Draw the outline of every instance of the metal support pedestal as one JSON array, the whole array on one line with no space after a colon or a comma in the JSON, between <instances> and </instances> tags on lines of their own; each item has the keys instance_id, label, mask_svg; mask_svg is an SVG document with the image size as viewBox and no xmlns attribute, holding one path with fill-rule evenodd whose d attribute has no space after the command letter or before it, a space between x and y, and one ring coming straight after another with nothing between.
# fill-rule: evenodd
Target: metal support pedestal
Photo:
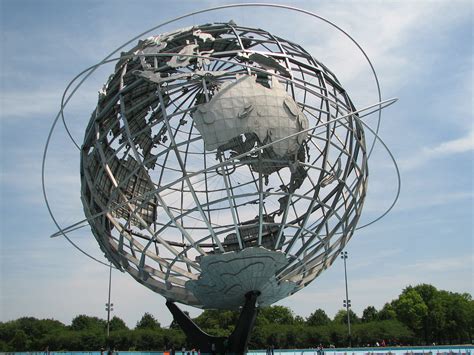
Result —
<instances>
[{"instance_id":1,"label":"metal support pedestal","mask_svg":"<svg viewBox=\"0 0 474 355\"><path fill-rule=\"evenodd\" d=\"M175 320L186 334L189 345L197 349L200 349L201 353L230 354L245 354L250 336L252 330L254 326L257 314L256 302L260 292L251 291L245 295L246 299L245 303L241 311L239 319L233 332L228 338L212 336L206 333L197 326L182 310L177 307L175 303L167 300L166 304L173 316Z\"/></svg>"}]
</instances>

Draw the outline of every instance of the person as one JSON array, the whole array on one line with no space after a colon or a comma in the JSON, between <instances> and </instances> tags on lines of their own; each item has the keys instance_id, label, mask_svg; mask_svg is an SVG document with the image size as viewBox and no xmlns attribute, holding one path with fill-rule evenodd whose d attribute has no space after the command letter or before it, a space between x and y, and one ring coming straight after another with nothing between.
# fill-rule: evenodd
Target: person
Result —
<instances>
[{"instance_id":1,"label":"person","mask_svg":"<svg viewBox=\"0 0 474 355\"><path fill-rule=\"evenodd\" d=\"M175 349L174 345L172 345L170 351L170 355L175 355Z\"/></svg>"},{"instance_id":2,"label":"person","mask_svg":"<svg viewBox=\"0 0 474 355\"><path fill-rule=\"evenodd\" d=\"M49 355L50 354L49 347L50 346L46 346L45 351L45 355Z\"/></svg>"},{"instance_id":3,"label":"person","mask_svg":"<svg viewBox=\"0 0 474 355\"><path fill-rule=\"evenodd\" d=\"M318 355L324 355L323 345L320 343L317 349L317 351Z\"/></svg>"},{"instance_id":4,"label":"person","mask_svg":"<svg viewBox=\"0 0 474 355\"><path fill-rule=\"evenodd\" d=\"M106 350L102 347L101 346L100 353L102 355L104 355L105 351Z\"/></svg>"},{"instance_id":5,"label":"person","mask_svg":"<svg viewBox=\"0 0 474 355\"><path fill-rule=\"evenodd\" d=\"M274 347L273 345L269 345L267 348L266 353L268 355L274 355Z\"/></svg>"}]
</instances>

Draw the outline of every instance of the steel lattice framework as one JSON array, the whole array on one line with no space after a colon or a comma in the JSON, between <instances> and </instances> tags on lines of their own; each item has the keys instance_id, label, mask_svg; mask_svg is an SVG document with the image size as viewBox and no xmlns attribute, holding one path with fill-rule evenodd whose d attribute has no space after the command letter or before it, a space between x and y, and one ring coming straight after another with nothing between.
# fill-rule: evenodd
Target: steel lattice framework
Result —
<instances>
[{"instance_id":1,"label":"steel lattice framework","mask_svg":"<svg viewBox=\"0 0 474 355\"><path fill-rule=\"evenodd\" d=\"M288 293L294 293L308 284L332 263L351 237L359 219L366 194L368 173L365 137L355 107L334 74L297 44L260 29L243 27L231 22L197 26L148 38L123 55L99 96L99 101L87 128L81 151L82 198L86 216L103 251L116 267L125 270L141 283L170 299L199 307L207 307L186 285L188 281L197 280L202 271L202 256L222 254L257 247L283 253L286 258L275 274L277 284L289 282L295 285ZM263 116L254 131L241 129L235 123L223 124L214 118L210 122L202 108L216 101L220 94L243 78L252 83L247 88L264 93L252 104L243 103L242 117ZM294 115L293 131L276 123L267 117L273 109L270 103L273 94L265 94L276 88L284 90L283 108L290 118ZM206 123L217 130L215 146L206 141ZM229 144L218 143L226 134L234 137ZM223 105L218 113L223 114L233 108ZM267 131L265 136L257 133L262 124ZM277 146L282 144L284 153L277 153ZM239 100L234 95L229 102Z\"/></svg>"}]
</instances>

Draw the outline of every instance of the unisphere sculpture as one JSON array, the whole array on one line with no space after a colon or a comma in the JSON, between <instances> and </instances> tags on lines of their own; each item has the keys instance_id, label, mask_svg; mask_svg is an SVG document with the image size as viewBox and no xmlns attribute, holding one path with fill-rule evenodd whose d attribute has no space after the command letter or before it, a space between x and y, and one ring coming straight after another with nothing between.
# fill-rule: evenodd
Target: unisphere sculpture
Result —
<instances>
[{"instance_id":1,"label":"unisphere sculpture","mask_svg":"<svg viewBox=\"0 0 474 355\"><path fill-rule=\"evenodd\" d=\"M74 140L64 118L64 108L76 91L95 69L109 61L114 52L73 79L64 93L61 108L50 130L43 157L42 179L45 202L58 231L83 253L100 262L82 250L66 234L89 224L103 252L115 267L130 274L139 282L165 297L174 318L185 331L189 344L205 352L244 354L259 306L269 305L304 288L335 260L357 228L365 227L384 217L395 206L400 190L400 176L394 157L378 135L381 109L393 103L396 99L382 101L377 75L368 57L356 41L333 23L313 13L284 5L241 3L200 10L158 25L154 29L186 17L221 9L244 7L280 8L306 14L330 24L354 43L366 58L376 81L379 103L357 110L335 75L299 45L261 29L239 26L232 21L191 27L141 40L133 49L121 54L113 73L99 94L98 104L89 121L81 148ZM73 142L81 153L81 195L86 219L62 228L50 208L45 185L45 163L52 134L60 117ZM368 160L377 139L387 151L397 171L398 185L395 199L388 209L370 223L357 227L367 191ZM229 338L214 337L202 332L174 302L205 308L241 310L239 320ZM376 111L380 113L376 130L371 128L360 118ZM364 130L374 135L373 142L366 146ZM67 90L82 77L67 97Z\"/></svg>"},{"instance_id":2,"label":"unisphere sculpture","mask_svg":"<svg viewBox=\"0 0 474 355\"><path fill-rule=\"evenodd\" d=\"M118 268L126 271L141 283L170 300L202 308L236 309L243 306L247 292L256 291L258 305L269 305L302 289L332 263L351 237L359 219L367 188L367 154L364 132L349 96L331 71L297 44L263 30L239 26L231 22L196 26L148 38L121 56L112 75L100 93L98 104L87 127L81 153L82 201L93 232L107 258ZM103 210L108 212L95 219Z\"/></svg>"}]
</instances>

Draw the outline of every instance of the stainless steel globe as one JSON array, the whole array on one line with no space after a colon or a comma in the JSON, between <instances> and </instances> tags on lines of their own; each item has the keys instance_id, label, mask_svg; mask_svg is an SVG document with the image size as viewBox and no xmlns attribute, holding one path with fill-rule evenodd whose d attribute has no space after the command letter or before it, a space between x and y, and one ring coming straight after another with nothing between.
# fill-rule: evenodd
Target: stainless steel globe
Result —
<instances>
[{"instance_id":1,"label":"stainless steel globe","mask_svg":"<svg viewBox=\"0 0 474 355\"><path fill-rule=\"evenodd\" d=\"M100 93L97 106L92 114L81 149L82 202L93 233L105 255L116 267L129 273L139 282L170 300L204 308L238 309L244 302L244 295L250 291L259 291L258 305L269 305L304 288L335 260L353 234L360 216L367 188L367 156L364 132L350 98L334 74L299 45L264 30L240 26L230 22L196 26L148 38L123 55Z\"/></svg>"}]
</instances>

